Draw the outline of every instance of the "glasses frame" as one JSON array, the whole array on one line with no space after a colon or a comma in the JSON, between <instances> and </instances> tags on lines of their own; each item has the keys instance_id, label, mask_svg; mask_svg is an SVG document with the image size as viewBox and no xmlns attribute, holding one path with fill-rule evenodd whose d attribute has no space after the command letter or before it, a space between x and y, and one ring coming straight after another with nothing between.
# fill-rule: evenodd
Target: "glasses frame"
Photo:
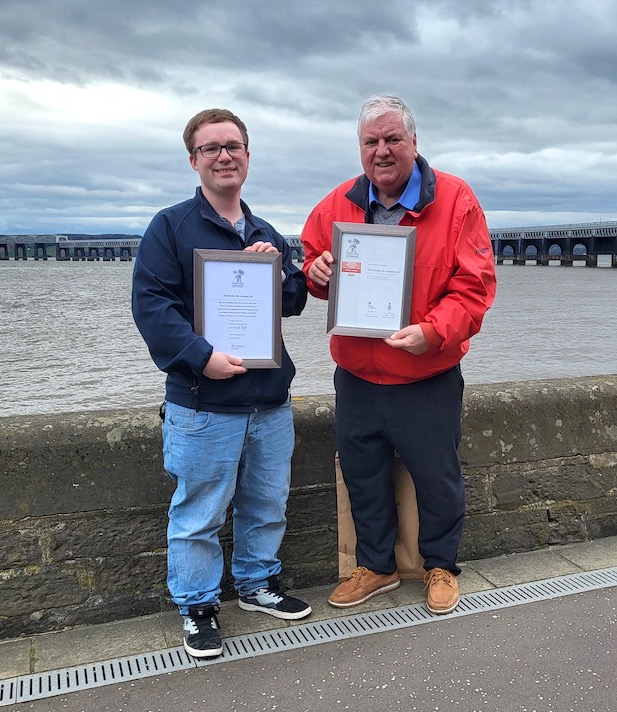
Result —
<instances>
[{"instance_id":1,"label":"glasses frame","mask_svg":"<svg viewBox=\"0 0 617 712\"><path fill-rule=\"evenodd\" d=\"M193 149L193 155L197 155L198 151L203 158L218 160L221 154L223 149L225 149L230 157L231 158L238 158L246 156L248 149L248 144L238 141L234 141L227 144L217 144L211 143L198 146ZM244 147L244 154L237 156L233 156L229 151L229 146L234 146L236 145L240 145ZM218 147L218 152L216 156L210 156L204 155L202 149L207 148L205 147L212 148Z\"/></svg>"}]
</instances>

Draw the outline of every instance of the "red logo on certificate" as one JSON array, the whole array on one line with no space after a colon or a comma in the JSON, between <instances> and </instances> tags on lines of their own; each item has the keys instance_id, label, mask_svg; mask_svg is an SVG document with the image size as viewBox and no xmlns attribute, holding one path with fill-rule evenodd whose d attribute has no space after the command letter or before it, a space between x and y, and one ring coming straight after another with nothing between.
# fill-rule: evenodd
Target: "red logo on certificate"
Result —
<instances>
[{"instance_id":1,"label":"red logo on certificate","mask_svg":"<svg viewBox=\"0 0 617 712\"><path fill-rule=\"evenodd\" d=\"M341 272L352 273L361 273L362 269L362 263L357 261L353 262L349 261L342 261Z\"/></svg>"}]
</instances>

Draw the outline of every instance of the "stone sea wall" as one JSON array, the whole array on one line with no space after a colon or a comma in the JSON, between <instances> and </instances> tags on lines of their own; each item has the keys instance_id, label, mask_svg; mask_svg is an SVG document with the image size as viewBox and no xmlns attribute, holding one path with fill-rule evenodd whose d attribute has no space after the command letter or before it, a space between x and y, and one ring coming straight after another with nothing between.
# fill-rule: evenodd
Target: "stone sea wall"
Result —
<instances>
[{"instance_id":1,"label":"stone sea wall","mask_svg":"<svg viewBox=\"0 0 617 712\"><path fill-rule=\"evenodd\" d=\"M162 468L160 425L157 408L0 418L0 639L151 613L171 608L166 589L166 510L174 486ZM617 376L609 376L473 386L466 389L460 454L467 486L466 526L459 557L462 561L617 535ZM294 398L296 441L288 515L288 529L281 552L285 583L292 589L336 582L338 562L335 484L334 401L333 396ZM227 562L232 548L229 523L221 534ZM234 596L228 573L223 582L224 599Z\"/></svg>"}]
</instances>

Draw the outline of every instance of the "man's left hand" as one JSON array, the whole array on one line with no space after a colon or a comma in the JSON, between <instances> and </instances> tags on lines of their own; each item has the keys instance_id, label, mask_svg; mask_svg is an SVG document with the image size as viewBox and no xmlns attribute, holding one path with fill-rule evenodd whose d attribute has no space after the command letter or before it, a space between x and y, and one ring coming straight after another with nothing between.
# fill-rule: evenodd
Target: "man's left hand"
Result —
<instances>
[{"instance_id":1,"label":"man's left hand","mask_svg":"<svg viewBox=\"0 0 617 712\"><path fill-rule=\"evenodd\" d=\"M419 324L414 324L403 328L399 331L392 334L390 338L384 339L385 343L394 348L402 349L415 355L420 355L427 351L428 345L425 339L422 329Z\"/></svg>"}]
</instances>

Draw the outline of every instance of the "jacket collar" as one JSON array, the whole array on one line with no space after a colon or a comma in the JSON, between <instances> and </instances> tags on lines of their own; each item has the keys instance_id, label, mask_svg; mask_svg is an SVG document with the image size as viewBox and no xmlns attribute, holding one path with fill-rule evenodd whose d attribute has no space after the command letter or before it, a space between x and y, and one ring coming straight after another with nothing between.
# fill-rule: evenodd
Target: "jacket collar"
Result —
<instances>
[{"instance_id":1,"label":"jacket collar","mask_svg":"<svg viewBox=\"0 0 617 712\"><path fill-rule=\"evenodd\" d=\"M436 175L426 160L419 154L416 159L416 163L421 173L420 199L412 212L416 213L420 213L426 206L434 201L436 179ZM364 210L365 216L365 222L371 222L371 213L368 196L369 192L369 180L365 173L357 177L352 187L346 194L346 197L359 207Z\"/></svg>"},{"instance_id":2,"label":"jacket collar","mask_svg":"<svg viewBox=\"0 0 617 712\"><path fill-rule=\"evenodd\" d=\"M229 223L221 218L203 194L199 186L196 188L195 200L199 201L201 218L210 220L228 229L234 229ZM256 223L248 206L242 199L241 202L241 207L246 219L246 233L247 239L249 234L260 227Z\"/></svg>"}]
</instances>

